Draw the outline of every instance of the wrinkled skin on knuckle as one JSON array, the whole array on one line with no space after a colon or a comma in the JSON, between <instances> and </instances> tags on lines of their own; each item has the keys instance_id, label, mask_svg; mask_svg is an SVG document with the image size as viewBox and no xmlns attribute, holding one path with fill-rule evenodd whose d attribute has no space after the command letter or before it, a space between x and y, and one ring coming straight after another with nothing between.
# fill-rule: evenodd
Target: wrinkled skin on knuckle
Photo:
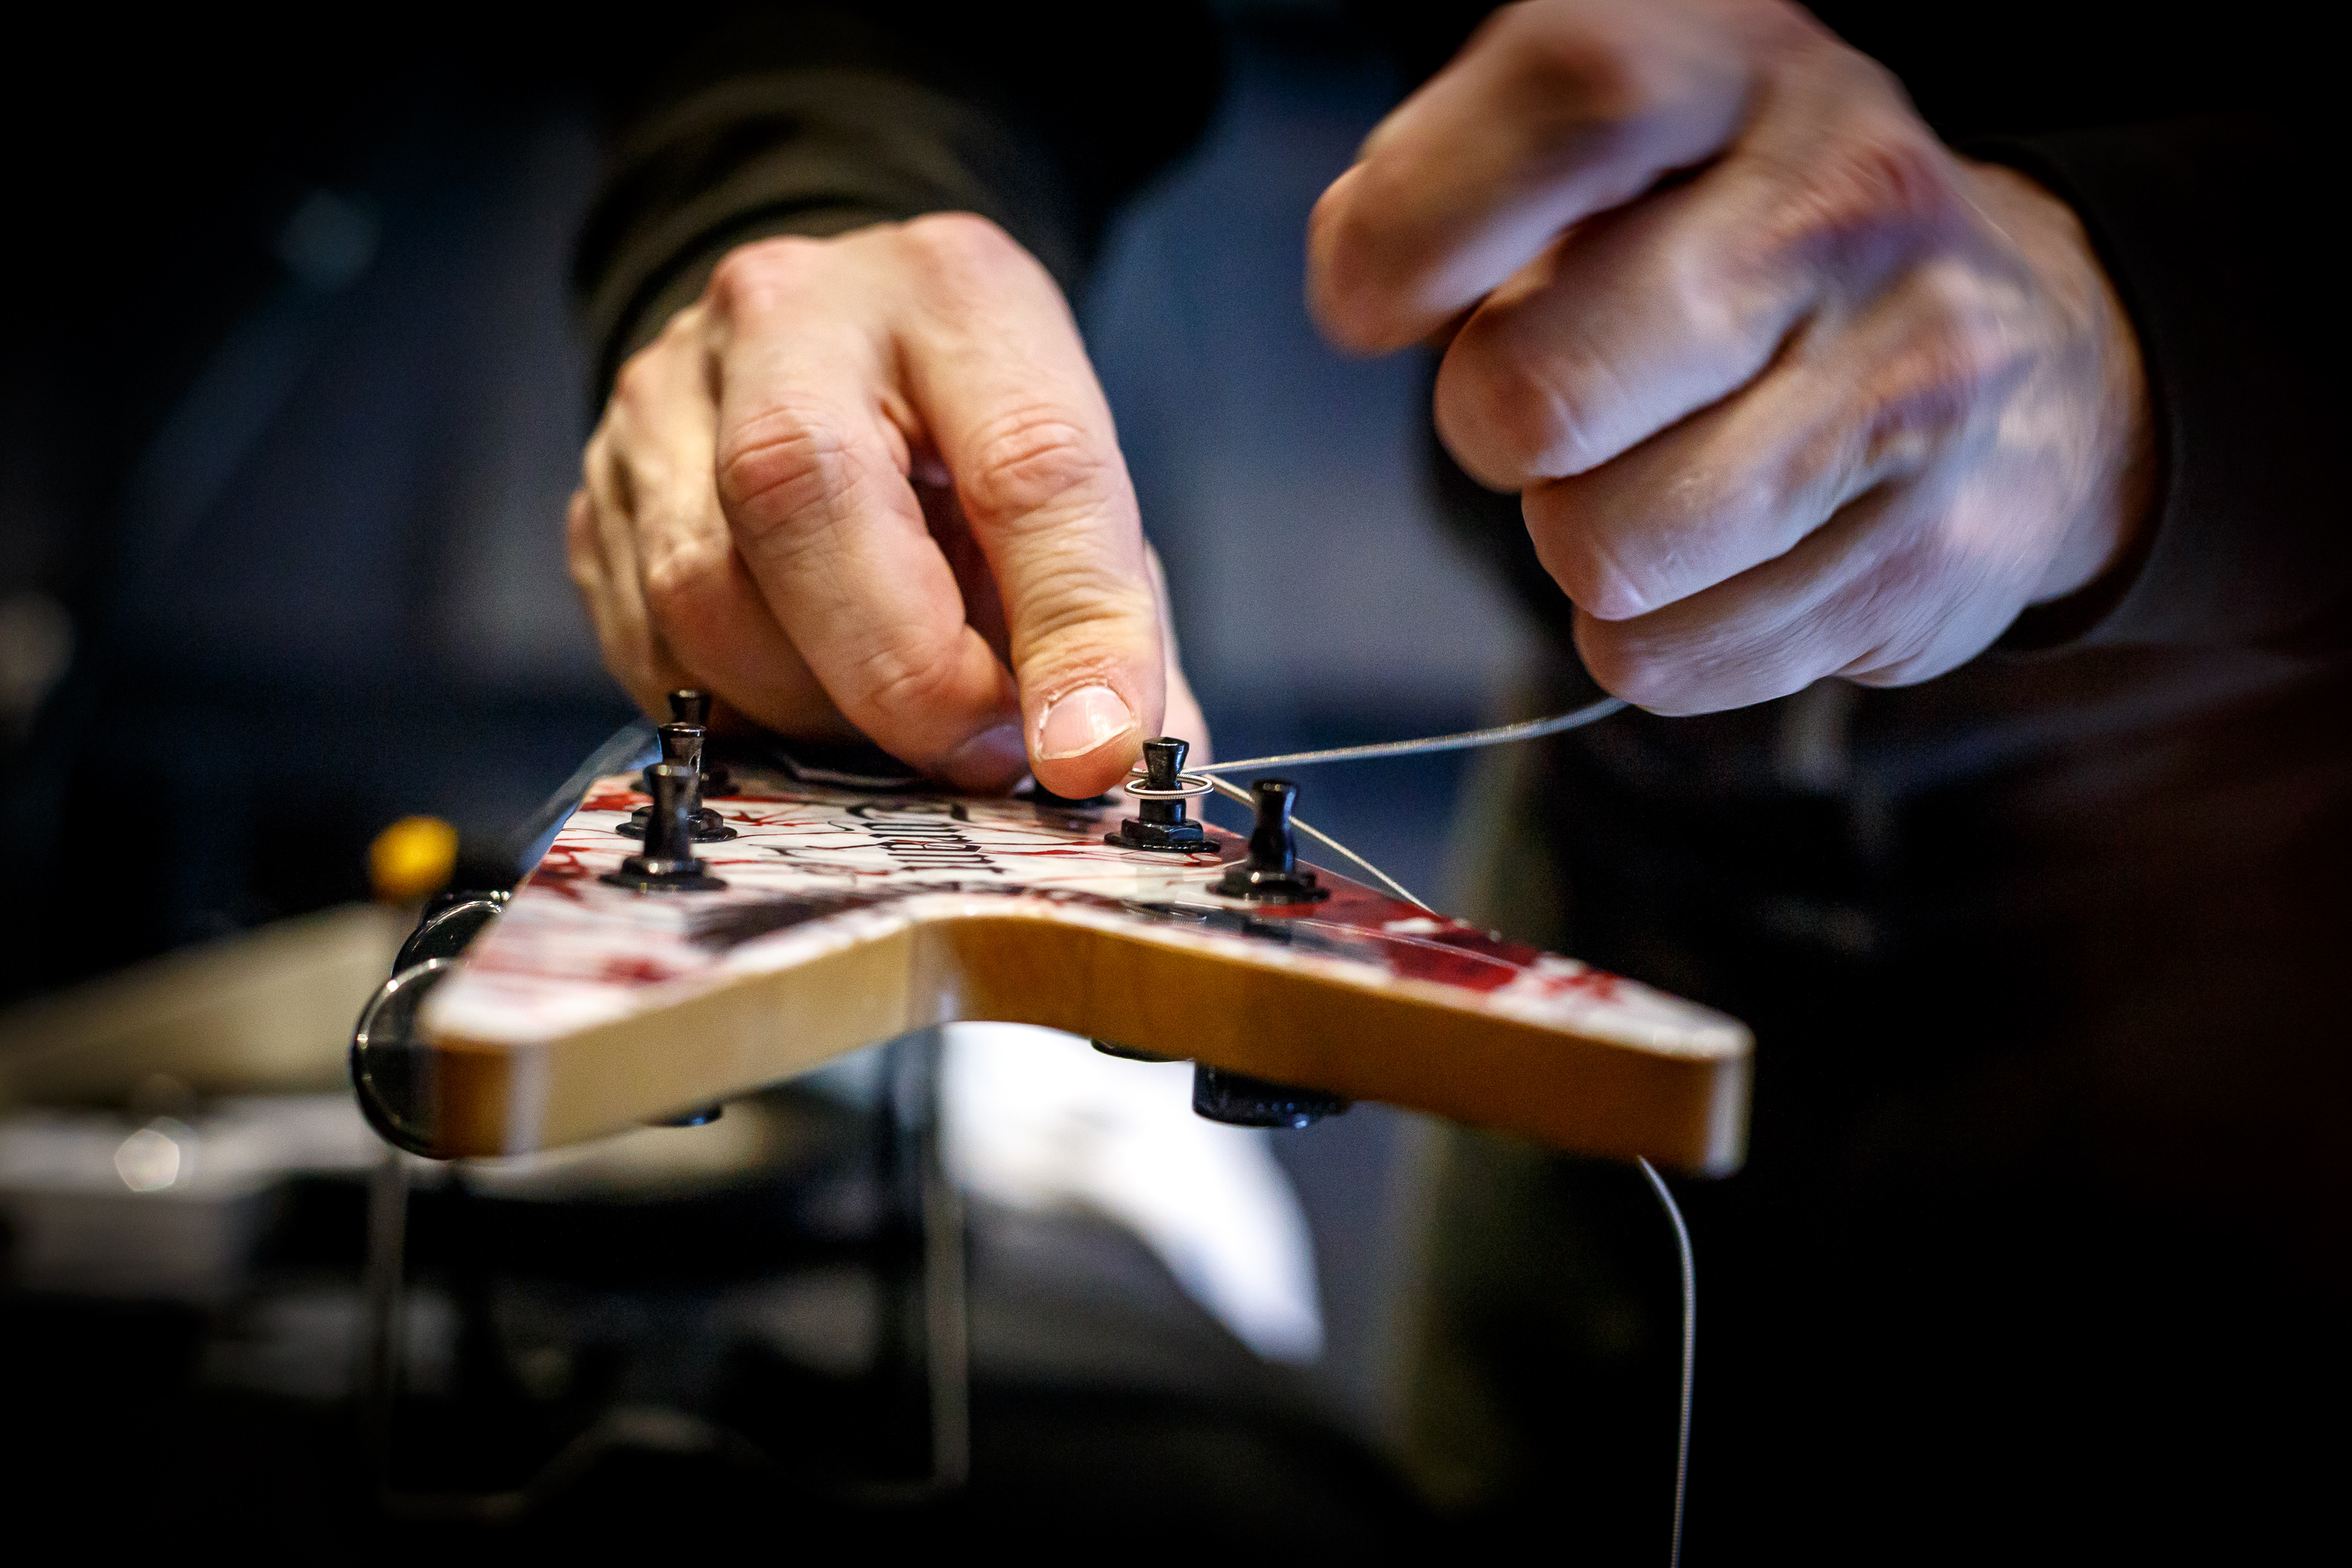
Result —
<instances>
[{"instance_id":1,"label":"wrinkled skin on knuckle","mask_svg":"<svg viewBox=\"0 0 2352 1568\"><path fill-rule=\"evenodd\" d=\"M1119 578L1097 567L1075 565L1046 579L1046 587L1025 605L1020 636L1012 651L1024 679L1041 679L1059 689L1073 689L1091 676L1111 676L1127 668L1158 662L1162 651L1154 635L1159 606L1147 581Z\"/></svg>"},{"instance_id":2,"label":"wrinkled skin on knuckle","mask_svg":"<svg viewBox=\"0 0 2352 1568\"><path fill-rule=\"evenodd\" d=\"M845 710L870 714L928 713L952 704L961 670L953 646L930 637L908 639L902 631L901 636L866 651L856 662L845 690L839 693Z\"/></svg>"},{"instance_id":3,"label":"wrinkled skin on knuckle","mask_svg":"<svg viewBox=\"0 0 2352 1568\"><path fill-rule=\"evenodd\" d=\"M1064 522L1074 513L1108 508L1122 489L1114 461L1104 449L1104 443L1063 408L1035 405L1006 413L975 434L971 464L958 476L960 496L968 514L999 528L1019 529Z\"/></svg>"},{"instance_id":4,"label":"wrinkled skin on knuckle","mask_svg":"<svg viewBox=\"0 0 2352 1568\"><path fill-rule=\"evenodd\" d=\"M723 434L717 455L717 487L722 508L736 536L747 550L761 548L800 519L831 515L857 485L857 468L832 409L793 402L772 406Z\"/></svg>"}]
</instances>

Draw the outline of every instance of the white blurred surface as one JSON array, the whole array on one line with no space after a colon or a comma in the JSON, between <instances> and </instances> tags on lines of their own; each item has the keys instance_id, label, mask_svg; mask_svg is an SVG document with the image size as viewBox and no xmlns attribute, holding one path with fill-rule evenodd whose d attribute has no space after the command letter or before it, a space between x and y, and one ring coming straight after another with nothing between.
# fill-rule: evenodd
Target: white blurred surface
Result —
<instances>
[{"instance_id":1,"label":"white blurred surface","mask_svg":"<svg viewBox=\"0 0 2352 1568\"><path fill-rule=\"evenodd\" d=\"M230 1098L187 1120L159 1116L142 1123L117 1112L80 1110L26 1110L0 1116L0 1215L15 1236L6 1278L16 1288L119 1297L222 1300L235 1292L263 1221L268 1191L289 1175L304 1173L362 1173L383 1158L383 1149L348 1095Z\"/></svg>"},{"instance_id":2,"label":"white blurred surface","mask_svg":"<svg viewBox=\"0 0 2352 1568\"><path fill-rule=\"evenodd\" d=\"M1129 1228L1159 1257L1186 1293L1261 1357L1304 1363L1320 1355L1324 1339L1312 1238L1297 1192L1273 1154L1267 1131L1214 1124L1192 1113L1191 1064L1143 1064L1106 1056L1077 1037L1016 1025L963 1024L945 1027L941 1088L947 1163L961 1186L976 1197L1028 1212L1075 1211L1095 1214Z\"/></svg>"}]
</instances>

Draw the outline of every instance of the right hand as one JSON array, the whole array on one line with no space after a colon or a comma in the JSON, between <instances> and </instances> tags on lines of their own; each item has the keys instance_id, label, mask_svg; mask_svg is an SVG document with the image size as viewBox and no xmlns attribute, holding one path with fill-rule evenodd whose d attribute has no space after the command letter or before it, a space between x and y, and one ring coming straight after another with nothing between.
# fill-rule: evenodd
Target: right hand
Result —
<instances>
[{"instance_id":1,"label":"right hand","mask_svg":"<svg viewBox=\"0 0 2352 1568\"><path fill-rule=\"evenodd\" d=\"M865 735L898 757L962 789L1003 789L1027 771L1057 795L1092 796L1124 779L1146 736L1171 732L1205 743L1199 712L1177 668L1161 586L1105 402L1064 299L1045 270L997 226L971 215L938 215L824 239L783 237L746 244L721 261L703 296L625 365L584 456L585 482L569 508L568 557L612 672L648 712L662 713L668 689L700 686L733 712L785 735Z\"/></svg>"}]
</instances>

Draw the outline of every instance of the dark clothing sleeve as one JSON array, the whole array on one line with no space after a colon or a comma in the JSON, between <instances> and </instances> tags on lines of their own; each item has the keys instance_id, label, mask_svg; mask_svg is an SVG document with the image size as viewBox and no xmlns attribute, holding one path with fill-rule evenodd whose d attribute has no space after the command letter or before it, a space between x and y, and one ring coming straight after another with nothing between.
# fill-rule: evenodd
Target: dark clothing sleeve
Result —
<instances>
[{"instance_id":1,"label":"dark clothing sleeve","mask_svg":"<svg viewBox=\"0 0 2352 1568\"><path fill-rule=\"evenodd\" d=\"M999 222L1071 291L1084 277L1112 207L1196 139L1218 95L1222 59L1213 19L1203 6L1024 5L1013 25L991 7L782 4L730 10L667 46L650 67L612 87L613 165L579 246L575 284L599 353L600 384L700 290L717 259L743 242L779 234L824 235L934 211L971 211Z\"/></svg>"}]
</instances>

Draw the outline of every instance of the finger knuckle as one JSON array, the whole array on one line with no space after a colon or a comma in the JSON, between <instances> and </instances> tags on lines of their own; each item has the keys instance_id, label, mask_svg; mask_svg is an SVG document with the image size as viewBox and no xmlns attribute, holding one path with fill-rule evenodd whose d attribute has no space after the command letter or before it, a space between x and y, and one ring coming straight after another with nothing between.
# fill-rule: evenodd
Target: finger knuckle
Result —
<instances>
[{"instance_id":1,"label":"finger knuckle","mask_svg":"<svg viewBox=\"0 0 2352 1568\"><path fill-rule=\"evenodd\" d=\"M1555 493L1531 492L1523 504L1539 563L1572 603L1603 622L1624 621L1654 608L1653 595L1618 557L1601 533Z\"/></svg>"},{"instance_id":2,"label":"finger knuckle","mask_svg":"<svg viewBox=\"0 0 2352 1568\"><path fill-rule=\"evenodd\" d=\"M852 705L870 713L925 712L952 700L961 672L951 650L925 639L910 641L891 640L870 650L856 664Z\"/></svg>"},{"instance_id":3,"label":"finger knuckle","mask_svg":"<svg viewBox=\"0 0 2352 1568\"><path fill-rule=\"evenodd\" d=\"M902 225L898 233L904 259L927 293L936 297L964 298L995 295L1007 279L1030 277L1037 268L1025 250L1000 226L984 216L966 211L924 215Z\"/></svg>"},{"instance_id":4,"label":"finger knuckle","mask_svg":"<svg viewBox=\"0 0 2352 1568\"><path fill-rule=\"evenodd\" d=\"M2013 330L2002 300L2003 285L1982 278L1962 263L1946 261L1919 269L1907 282L1901 303L1909 329L1867 384L1874 427L1874 457L1887 458L1898 446L1928 440L1973 424L2005 403L2005 394L2031 367L2036 352L2032 335Z\"/></svg>"},{"instance_id":5,"label":"finger knuckle","mask_svg":"<svg viewBox=\"0 0 2352 1568\"><path fill-rule=\"evenodd\" d=\"M856 465L831 410L791 402L770 407L724 435L716 458L718 491L730 522L747 543L761 543L801 516L829 513L837 500L854 486Z\"/></svg>"},{"instance_id":6,"label":"finger knuckle","mask_svg":"<svg viewBox=\"0 0 2352 1568\"><path fill-rule=\"evenodd\" d=\"M704 296L713 312L735 321L772 315L787 306L791 294L822 259L825 241L804 237L782 236L751 242L730 250L714 268Z\"/></svg>"},{"instance_id":7,"label":"finger knuckle","mask_svg":"<svg viewBox=\"0 0 2352 1568\"><path fill-rule=\"evenodd\" d=\"M648 611L658 623L689 628L712 598L713 591L723 584L730 561L726 546L698 538L678 542L647 555L641 571L642 587Z\"/></svg>"},{"instance_id":8,"label":"finger knuckle","mask_svg":"<svg viewBox=\"0 0 2352 1568\"><path fill-rule=\"evenodd\" d=\"M1538 104L1575 104L1579 117L1605 121L1632 119L1654 102L1656 88L1629 25L1635 19L1588 7L1527 5L1500 12L1494 21L1494 39L1508 64L1507 79L1516 96Z\"/></svg>"},{"instance_id":9,"label":"finger knuckle","mask_svg":"<svg viewBox=\"0 0 2352 1568\"><path fill-rule=\"evenodd\" d=\"M1854 111L1788 174L1749 255L1772 267L1833 265L1872 270L1946 230L1963 206L1952 161L1927 130L1906 113L1874 109Z\"/></svg>"},{"instance_id":10,"label":"finger knuckle","mask_svg":"<svg viewBox=\"0 0 2352 1568\"><path fill-rule=\"evenodd\" d=\"M1757 286L1741 258L1741 246L1717 243L1712 236L1687 235L1655 248L1649 258L1655 298L1697 360L1717 364L1752 363L1781 329L1779 289Z\"/></svg>"},{"instance_id":11,"label":"finger knuckle","mask_svg":"<svg viewBox=\"0 0 2352 1568\"><path fill-rule=\"evenodd\" d=\"M613 400L624 405L642 406L658 400L662 390L662 377L656 360L665 349L658 342L630 355L623 363L614 377L612 395Z\"/></svg>"},{"instance_id":12,"label":"finger knuckle","mask_svg":"<svg viewBox=\"0 0 2352 1568\"><path fill-rule=\"evenodd\" d=\"M1490 455L1496 472L1491 480L1513 489L1530 480L1580 473L1609 455L1603 412L1628 389L1612 366L1606 344L1595 344L1576 323L1555 321L1546 327L1508 311L1473 317L1441 368L1441 392L1450 375L1459 378L1452 416L1473 448Z\"/></svg>"},{"instance_id":13,"label":"finger knuckle","mask_svg":"<svg viewBox=\"0 0 2352 1568\"><path fill-rule=\"evenodd\" d=\"M1116 460L1087 427L1064 408L1034 405L1004 414L976 435L970 468L959 479L968 510L1002 526L1030 519L1049 520L1108 502L1121 488L1121 475Z\"/></svg>"},{"instance_id":14,"label":"finger knuckle","mask_svg":"<svg viewBox=\"0 0 2352 1568\"><path fill-rule=\"evenodd\" d=\"M1674 712L1685 706L1687 666L1649 645L1649 640L1629 627L1601 623L1583 622L1577 638L1578 651L1589 672L1605 690L1633 705L1654 711Z\"/></svg>"}]
</instances>

